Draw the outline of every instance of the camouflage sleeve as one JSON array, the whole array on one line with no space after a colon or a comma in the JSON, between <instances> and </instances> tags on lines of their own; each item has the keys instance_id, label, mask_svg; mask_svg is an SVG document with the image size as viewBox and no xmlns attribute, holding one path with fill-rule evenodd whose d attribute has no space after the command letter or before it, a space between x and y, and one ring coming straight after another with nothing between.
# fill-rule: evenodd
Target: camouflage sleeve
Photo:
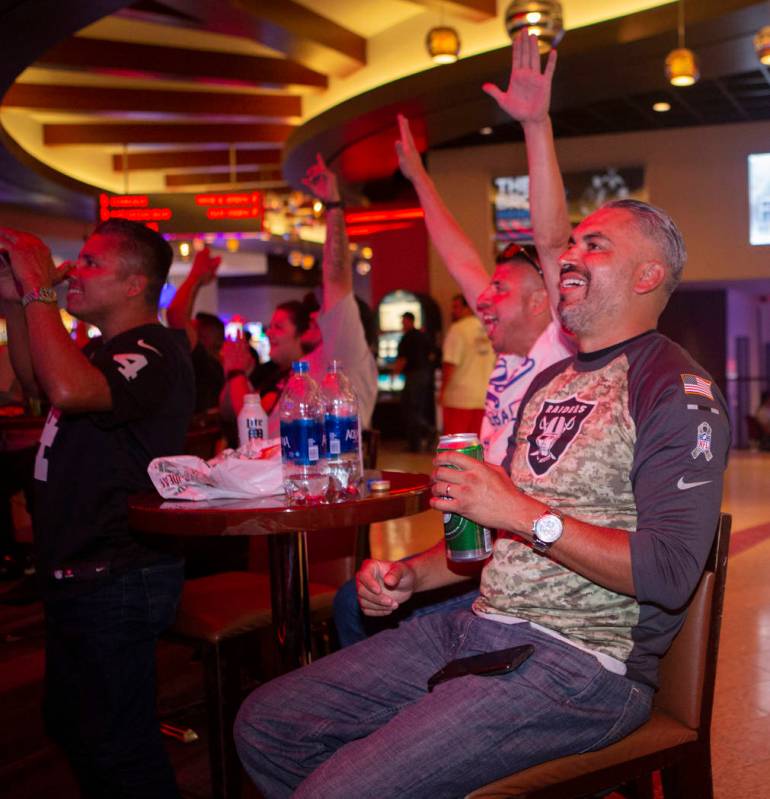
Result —
<instances>
[{"instance_id":1,"label":"camouflage sleeve","mask_svg":"<svg viewBox=\"0 0 770 799\"><path fill-rule=\"evenodd\" d=\"M726 466L730 440L729 424L725 402L712 380L693 364L664 358L650 358L646 367L629 374L630 409L636 425L637 439L631 477L638 514L637 529L631 536L632 569L637 601L656 604L669 610L681 609L687 602L698 581L710 549L720 510L724 470Z\"/></svg>"}]
</instances>

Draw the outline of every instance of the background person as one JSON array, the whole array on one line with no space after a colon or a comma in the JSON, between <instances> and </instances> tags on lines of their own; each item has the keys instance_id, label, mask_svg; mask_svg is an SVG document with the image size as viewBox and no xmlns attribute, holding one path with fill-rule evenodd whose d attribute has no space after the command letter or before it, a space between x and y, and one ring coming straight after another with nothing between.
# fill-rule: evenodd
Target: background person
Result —
<instances>
[{"instance_id":1,"label":"background person","mask_svg":"<svg viewBox=\"0 0 770 799\"><path fill-rule=\"evenodd\" d=\"M55 269L48 247L32 235L0 227L0 248L9 252L12 271L0 271L0 295L7 319L13 366L28 395L37 396L38 386L53 404L41 436L35 467L34 533L38 572L46 617L46 663L44 713L48 732L63 747L87 797L178 797L174 776L161 739L155 704L155 652L158 635L173 621L183 582L182 561L156 550L132 534L128 524L128 495L152 489L146 468L153 457L181 453L194 401L194 384L188 345L183 335L158 324L158 302L172 259L171 247L158 234L137 223L114 219L100 225L85 243L69 274L67 309L74 316L97 326L103 334L81 351L62 325L53 286L63 275Z\"/></svg>"},{"instance_id":2,"label":"background person","mask_svg":"<svg viewBox=\"0 0 770 799\"><path fill-rule=\"evenodd\" d=\"M403 374L405 381L401 396L401 409L408 450L412 452L429 451L434 446L435 430L427 416L427 405L432 402L434 384L430 342L426 333L415 326L415 315L407 310L402 316L402 326L403 334L398 344L397 358L392 367L393 374Z\"/></svg>"},{"instance_id":3,"label":"background person","mask_svg":"<svg viewBox=\"0 0 770 799\"><path fill-rule=\"evenodd\" d=\"M444 435L469 432L478 434L483 420L487 382L495 362L495 355L488 338L481 323L469 306L463 295L459 294L452 298L452 322L444 341L442 351L442 383L439 403L442 408L442 431Z\"/></svg>"},{"instance_id":4,"label":"background person","mask_svg":"<svg viewBox=\"0 0 770 799\"><path fill-rule=\"evenodd\" d=\"M212 257L209 248L205 247L195 255L189 274L178 288L166 311L166 315L169 326L185 330L190 345L196 388L195 413L217 407L220 393L224 385L224 373L221 361L221 352L225 337L224 324L216 315L200 311L192 319L192 312L200 288L212 282L221 263L221 256Z\"/></svg>"}]
</instances>

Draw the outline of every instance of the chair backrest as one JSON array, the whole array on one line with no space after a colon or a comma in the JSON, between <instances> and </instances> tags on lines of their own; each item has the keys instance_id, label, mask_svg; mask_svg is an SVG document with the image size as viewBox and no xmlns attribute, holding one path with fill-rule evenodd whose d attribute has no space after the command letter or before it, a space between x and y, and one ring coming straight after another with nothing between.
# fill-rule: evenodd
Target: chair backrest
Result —
<instances>
[{"instance_id":1,"label":"chair backrest","mask_svg":"<svg viewBox=\"0 0 770 799\"><path fill-rule=\"evenodd\" d=\"M746 415L745 417L747 428L748 439L752 441L760 441L763 437L763 431L759 422L755 416L751 415Z\"/></svg>"},{"instance_id":2,"label":"chair backrest","mask_svg":"<svg viewBox=\"0 0 770 799\"><path fill-rule=\"evenodd\" d=\"M691 728L706 734L710 728L723 604L731 523L731 515L721 514L710 554L700 581L691 601L685 622L660 664L660 686L654 702L656 707Z\"/></svg>"}]
</instances>

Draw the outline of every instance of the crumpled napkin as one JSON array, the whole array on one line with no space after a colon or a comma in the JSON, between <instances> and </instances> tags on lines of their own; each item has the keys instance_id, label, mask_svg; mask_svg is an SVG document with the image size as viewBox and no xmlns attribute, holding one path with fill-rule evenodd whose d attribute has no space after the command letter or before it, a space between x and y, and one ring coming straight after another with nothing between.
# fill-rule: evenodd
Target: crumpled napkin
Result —
<instances>
[{"instance_id":1,"label":"crumpled napkin","mask_svg":"<svg viewBox=\"0 0 770 799\"><path fill-rule=\"evenodd\" d=\"M148 473L158 493L165 499L205 500L231 498L249 498L283 494L283 486L280 447L280 439L271 439L260 445L250 444L237 450L227 449L209 461L187 455L155 458L148 466Z\"/></svg>"}]
</instances>

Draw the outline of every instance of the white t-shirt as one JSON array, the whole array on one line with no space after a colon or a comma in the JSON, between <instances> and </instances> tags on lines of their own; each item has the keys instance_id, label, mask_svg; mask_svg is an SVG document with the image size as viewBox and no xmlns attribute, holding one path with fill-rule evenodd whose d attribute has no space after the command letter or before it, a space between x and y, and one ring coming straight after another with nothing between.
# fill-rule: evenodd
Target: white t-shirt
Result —
<instances>
[{"instance_id":1,"label":"white t-shirt","mask_svg":"<svg viewBox=\"0 0 770 799\"><path fill-rule=\"evenodd\" d=\"M378 371L374 358L367 344L363 327L355 298L351 292L326 312L320 313L317 320L322 336L322 343L312 352L303 359L309 363L309 371L314 380L320 384L326 374L329 362L333 360L339 360L358 398L362 428L369 428L376 400ZM271 438L279 436L280 424L279 413L280 401L268 416L268 434Z\"/></svg>"},{"instance_id":2,"label":"white t-shirt","mask_svg":"<svg viewBox=\"0 0 770 799\"><path fill-rule=\"evenodd\" d=\"M536 341L526 357L509 354L499 355L487 387L484 418L481 429L481 442L484 448L486 461L496 465L500 464L505 457L508 439L511 435L521 401L534 377L549 366L574 354L576 347L563 332L560 324L553 320Z\"/></svg>"},{"instance_id":3,"label":"white t-shirt","mask_svg":"<svg viewBox=\"0 0 770 799\"><path fill-rule=\"evenodd\" d=\"M454 371L444 390L443 405L448 408L469 409L480 409L485 407L486 385L495 362L495 355L490 342L482 324L476 316L467 316L453 323L448 330L443 346L442 361L454 365Z\"/></svg>"}]
</instances>

